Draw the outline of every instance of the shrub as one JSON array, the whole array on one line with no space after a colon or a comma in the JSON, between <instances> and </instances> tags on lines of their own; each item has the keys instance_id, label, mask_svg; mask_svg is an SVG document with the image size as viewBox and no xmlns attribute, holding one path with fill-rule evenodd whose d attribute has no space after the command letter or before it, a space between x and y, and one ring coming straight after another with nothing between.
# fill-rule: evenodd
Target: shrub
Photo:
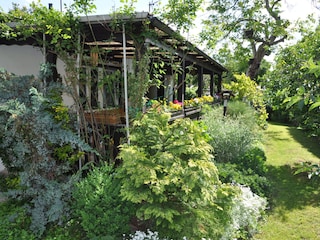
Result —
<instances>
[{"instance_id":1,"label":"shrub","mask_svg":"<svg viewBox=\"0 0 320 240\"><path fill-rule=\"evenodd\" d=\"M15 201L7 201L0 204L0 239L13 240L19 239L24 240L33 240L37 238L29 231L30 222L31 222L30 218L27 214L25 209L23 208L23 204Z\"/></svg>"},{"instance_id":2,"label":"shrub","mask_svg":"<svg viewBox=\"0 0 320 240\"><path fill-rule=\"evenodd\" d=\"M265 128L266 126L266 121L268 117L268 114L266 110L266 106L264 102L263 95L263 93L261 89L257 84L257 83L244 74L238 75L240 74L235 74L234 77L235 77L235 81L233 81L229 84L224 84L224 87L230 90L232 90L236 100L244 101L251 104L255 110L255 114L257 117L258 125L261 127Z\"/></svg>"},{"instance_id":3,"label":"shrub","mask_svg":"<svg viewBox=\"0 0 320 240\"><path fill-rule=\"evenodd\" d=\"M1 79L0 84L0 120L2 124L0 127L0 156L4 164L9 171L15 172L19 179L19 186L15 189L8 190L8 196L15 199L23 200L27 200L26 205L27 215L31 217L31 223L30 227L35 234L39 237L44 233L48 224L61 224L68 218L69 212L69 200L71 196L71 190L76 179L72 176L71 167L71 160L80 156L86 151L92 151L84 142L79 139L77 133L68 128L64 119L60 120L55 117L64 112L60 109L57 113L55 106L60 106L60 98L49 98L42 93L36 88L37 84L33 77L14 77L10 78ZM66 145L70 146L69 150L64 158L57 156L57 149ZM48 88L48 93L54 93Z\"/></svg>"},{"instance_id":4,"label":"shrub","mask_svg":"<svg viewBox=\"0 0 320 240\"><path fill-rule=\"evenodd\" d=\"M230 116L226 117L222 117L222 109L219 107L206 112L202 117L202 120L207 127L207 132L211 139L209 142L214 149L216 162L236 162L249 150L259 141L261 137L259 132L258 132L255 124L250 121L244 121L241 116L235 116L234 118Z\"/></svg>"},{"instance_id":5,"label":"shrub","mask_svg":"<svg viewBox=\"0 0 320 240\"><path fill-rule=\"evenodd\" d=\"M120 184L119 179L115 178L115 174L111 166L105 165L95 168L89 172L88 176L82 180L77 184L73 194L73 203L74 215L81 225L89 239L120 239L123 233L130 233L129 224L131 219L134 215L133 210L133 204L127 201L123 201L120 197Z\"/></svg>"},{"instance_id":6,"label":"shrub","mask_svg":"<svg viewBox=\"0 0 320 240\"><path fill-rule=\"evenodd\" d=\"M247 126L253 130L251 131L256 131L258 127L258 121L254 108L247 103L246 103L242 101L236 101L229 101L227 108L227 115L233 119L237 119L242 122Z\"/></svg>"},{"instance_id":7,"label":"shrub","mask_svg":"<svg viewBox=\"0 0 320 240\"><path fill-rule=\"evenodd\" d=\"M244 169L235 164L227 163L218 163L215 165L217 165L219 172L219 177L222 182L227 183L235 183L250 187L253 193L254 193L262 197L269 197L270 195L270 189L271 185L268 179L263 175L259 175L255 173L252 171Z\"/></svg>"},{"instance_id":8,"label":"shrub","mask_svg":"<svg viewBox=\"0 0 320 240\"><path fill-rule=\"evenodd\" d=\"M295 175L302 174L302 173L307 175L308 179L316 179L320 180L320 161L319 163L315 163L310 161L307 161L303 162L295 163L295 167L294 165L295 170L294 173Z\"/></svg>"},{"instance_id":9,"label":"shrub","mask_svg":"<svg viewBox=\"0 0 320 240\"><path fill-rule=\"evenodd\" d=\"M266 156L264 152L261 148L257 147L253 147L247 151L239 160L240 161L235 162L239 167L240 168L248 172L252 172L259 175L263 176L267 173L267 168L265 164L266 160Z\"/></svg>"},{"instance_id":10,"label":"shrub","mask_svg":"<svg viewBox=\"0 0 320 240\"><path fill-rule=\"evenodd\" d=\"M226 225L230 219L229 212L233 197L236 193L235 187L223 184L219 181L217 169L212 160L211 152L212 148L207 142L207 137L203 126L188 119L180 119L168 124L170 114L163 114L153 109L143 116L140 121L135 121L131 132L130 145L126 144L122 145L119 157L123 162L119 169L119 175L117 175L121 181L121 195L124 199L137 204L137 217L142 220L150 220L153 224L151 230L159 232L160 236L175 239L180 239L184 236L191 239L211 238L217 239L221 236Z\"/></svg>"},{"instance_id":11,"label":"shrub","mask_svg":"<svg viewBox=\"0 0 320 240\"><path fill-rule=\"evenodd\" d=\"M257 231L260 221L263 219L267 205L266 199L261 197L254 193L247 187L239 185L236 185L240 192L239 195L234 196L233 201L232 207L230 213L230 220L225 226L223 233L220 237L215 239L225 240L236 239L251 239ZM129 237L125 237L122 239L131 240L144 240L149 239L158 240L162 239L164 240L168 240L168 238L160 238L158 232L153 232L148 229L146 232L138 231L137 230L134 234L130 234ZM193 238L188 238L184 236L176 239L187 240ZM202 238L203 240L206 238Z\"/></svg>"},{"instance_id":12,"label":"shrub","mask_svg":"<svg viewBox=\"0 0 320 240\"><path fill-rule=\"evenodd\" d=\"M250 106L242 103L235 103L232 108L231 114L226 117L221 116L222 110L220 107L205 112L203 116L203 122L208 128L207 132L211 138L210 143L215 151L215 161L219 171L219 178L225 183L231 183L233 182L248 186L252 189L253 192L262 196L268 196L270 191L270 184L265 176L267 169L265 164L266 160L266 157L263 150L257 146L261 137L260 131L256 122L254 115L251 115L252 109Z\"/></svg>"},{"instance_id":13,"label":"shrub","mask_svg":"<svg viewBox=\"0 0 320 240\"><path fill-rule=\"evenodd\" d=\"M259 221L263 216L267 206L267 201L263 198L255 194L247 187L239 186L240 190L241 190L241 194L235 197L233 206L231 211L231 215L232 219L230 225L226 228L225 233L220 240L241 239L251 239L256 232L258 227Z\"/></svg>"}]
</instances>

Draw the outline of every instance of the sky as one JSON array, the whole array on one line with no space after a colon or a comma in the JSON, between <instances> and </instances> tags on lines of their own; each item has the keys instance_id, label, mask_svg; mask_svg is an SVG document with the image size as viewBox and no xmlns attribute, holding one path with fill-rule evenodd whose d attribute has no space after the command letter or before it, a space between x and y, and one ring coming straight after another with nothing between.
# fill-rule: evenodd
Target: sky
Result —
<instances>
[{"instance_id":1,"label":"sky","mask_svg":"<svg viewBox=\"0 0 320 240\"><path fill-rule=\"evenodd\" d=\"M120 1L120 0L95 0L95 2L94 2L97 7L95 14L106 14L111 13L112 9L116 9L120 7L121 6ZM27 6L33 1L31 0L0 0L0 5L3 10L7 12L12 6L12 2L19 4L21 6ZM74 1L70 0L41 0L41 4L48 7L49 3L52 3L54 8L58 10L61 10L60 6L62 6L62 10L64 5L70 6L69 5ZM136 6L137 11L143 11L148 12L149 10L149 3L153 2L157 2L154 0L138 0Z\"/></svg>"},{"instance_id":2,"label":"sky","mask_svg":"<svg viewBox=\"0 0 320 240\"><path fill-rule=\"evenodd\" d=\"M294 21L298 19L304 19L310 14L315 14L320 17L320 10L317 9L312 5L311 0L282 0L284 4L283 5L283 11L281 15L282 17L291 21ZM94 2L97 8L94 14L107 14L111 13L114 9L118 9L121 5L120 0L95 0ZM168 0L137 0L135 7L137 11L151 12L150 7L154 1L156 3L160 1L164 4ZM12 2L19 4L19 6L27 6L34 0L0 0L0 6L6 13L12 6ZM74 0L41 0L41 5L48 6L51 2L54 8L58 10L64 9L64 5L69 6ZM197 28L191 29L187 36L183 34L186 38L192 42L194 37L197 36L201 28ZM200 14L204 17L209 15L205 13ZM202 21L197 19L196 21ZM294 39L292 43L296 41ZM198 26L200 24L195 24ZM296 40L299 38L298 36Z\"/></svg>"},{"instance_id":3,"label":"sky","mask_svg":"<svg viewBox=\"0 0 320 240\"><path fill-rule=\"evenodd\" d=\"M311 0L284 0L285 5L283 15L287 19L292 20L299 18L304 18L311 13L315 13L319 14L320 10L318 10L311 4ZM121 7L120 0L95 0L95 4L97 7L96 14L106 14L110 13L114 9ZM21 6L28 6L33 0L0 0L0 6L4 11L8 11L11 7L13 1ZM41 0L41 3L45 6L52 2L54 9L60 10L60 4L65 5L63 4L70 5L72 2L72 0ZM158 0L138 0L135 6L138 11L142 11L149 12L149 7L150 3L154 2L158 2ZM166 0L162 0L163 3Z\"/></svg>"}]
</instances>

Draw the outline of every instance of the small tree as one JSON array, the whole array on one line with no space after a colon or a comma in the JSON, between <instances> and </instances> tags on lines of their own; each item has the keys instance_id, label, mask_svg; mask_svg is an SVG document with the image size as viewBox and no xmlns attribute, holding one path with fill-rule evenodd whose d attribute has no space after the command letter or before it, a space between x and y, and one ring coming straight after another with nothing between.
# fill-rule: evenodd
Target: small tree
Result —
<instances>
[{"instance_id":1,"label":"small tree","mask_svg":"<svg viewBox=\"0 0 320 240\"><path fill-rule=\"evenodd\" d=\"M151 221L154 229L160 232L163 236L177 239L185 236L191 239L199 239L206 237L215 239L222 234L224 227L229 220L228 211L235 191L233 187L224 185L219 181L217 170L212 161L212 149L208 143L205 131L199 124L188 119L181 119L169 124L170 115L161 113L153 109L142 117L140 121L135 121L131 134L131 145L126 144L121 146L119 157L123 162L118 171L118 176L122 181L121 195L123 199L138 204L137 215L138 219Z\"/></svg>"}]
</instances>

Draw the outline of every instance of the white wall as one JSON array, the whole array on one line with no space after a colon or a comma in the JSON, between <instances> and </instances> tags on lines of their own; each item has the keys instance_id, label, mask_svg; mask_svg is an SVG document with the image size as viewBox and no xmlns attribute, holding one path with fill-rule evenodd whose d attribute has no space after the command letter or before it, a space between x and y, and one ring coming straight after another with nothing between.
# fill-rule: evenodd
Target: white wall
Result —
<instances>
[{"instance_id":1,"label":"white wall","mask_svg":"<svg viewBox=\"0 0 320 240\"><path fill-rule=\"evenodd\" d=\"M4 171L5 169L4 165L3 164L1 158L0 161L0 172Z\"/></svg>"},{"instance_id":2,"label":"white wall","mask_svg":"<svg viewBox=\"0 0 320 240\"><path fill-rule=\"evenodd\" d=\"M40 66L44 61L44 57L41 51L42 49L28 45L0 45L0 68L3 68L9 72L13 73L17 75L32 75L36 77L39 76ZM57 70L64 80L65 78L65 65L59 58L57 61ZM65 104L69 105L69 106L73 104L73 99L69 96L63 93L63 97Z\"/></svg>"},{"instance_id":3,"label":"white wall","mask_svg":"<svg viewBox=\"0 0 320 240\"><path fill-rule=\"evenodd\" d=\"M23 46L17 45L9 45L11 46L4 45L0 45L0 68L4 68L9 72L11 72L17 75L31 75L38 76L39 72L40 66L43 62L43 56L39 48L36 48L32 46L24 45Z\"/></svg>"}]
</instances>

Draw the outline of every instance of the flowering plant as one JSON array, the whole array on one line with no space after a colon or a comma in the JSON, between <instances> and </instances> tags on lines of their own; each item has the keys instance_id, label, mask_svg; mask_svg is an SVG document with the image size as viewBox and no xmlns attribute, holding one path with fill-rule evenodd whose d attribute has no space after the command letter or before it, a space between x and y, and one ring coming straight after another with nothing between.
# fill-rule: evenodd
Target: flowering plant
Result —
<instances>
[{"instance_id":1,"label":"flowering plant","mask_svg":"<svg viewBox=\"0 0 320 240\"><path fill-rule=\"evenodd\" d=\"M163 106L164 108L165 109L171 111L177 111L182 110L184 106L187 107L196 107L201 106L204 104L212 103L214 100L214 98L212 96L208 95L200 97L199 97L188 100L183 100L185 101L181 102L177 100L171 101L167 103L165 100L150 100L147 105L154 107L157 106Z\"/></svg>"},{"instance_id":2,"label":"flowering plant","mask_svg":"<svg viewBox=\"0 0 320 240\"><path fill-rule=\"evenodd\" d=\"M229 225L225 230L224 236L221 238L222 240L235 239L247 239L252 237L257 231L258 225L267 207L267 200L253 193L249 187L238 185L239 189L241 190L239 195L234 198L234 204L231 211L231 220Z\"/></svg>"},{"instance_id":3,"label":"flowering plant","mask_svg":"<svg viewBox=\"0 0 320 240\"><path fill-rule=\"evenodd\" d=\"M207 103L212 103L214 100L212 96L208 95L200 97L199 97L188 100L185 100L184 102L184 106L189 107L200 106Z\"/></svg>"}]
</instances>

